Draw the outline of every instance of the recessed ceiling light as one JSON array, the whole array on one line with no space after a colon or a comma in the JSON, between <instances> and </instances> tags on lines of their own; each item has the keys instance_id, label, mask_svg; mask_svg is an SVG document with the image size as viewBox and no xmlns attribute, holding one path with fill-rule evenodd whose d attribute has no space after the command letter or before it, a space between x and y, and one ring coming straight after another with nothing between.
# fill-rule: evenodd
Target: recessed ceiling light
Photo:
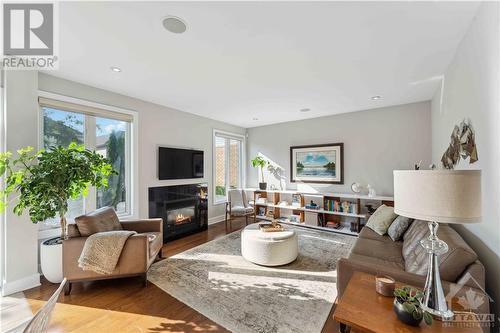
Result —
<instances>
[{"instance_id":1,"label":"recessed ceiling light","mask_svg":"<svg viewBox=\"0 0 500 333\"><path fill-rule=\"evenodd\" d=\"M177 17L173 16L168 16L164 18L163 17L162 23L165 29L170 32L178 34L184 33L185 32L187 28L187 24L181 19Z\"/></svg>"},{"instance_id":2,"label":"recessed ceiling light","mask_svg":"<svg viewBox=\"0 0 500 333\"><path fill-rule=\"evenodd\" d=\"M309 112L312 110L309 108L303 108L298 111L302 112Z\"/></svg>"},{"instance_id":3,"label":"recessed ceiling light","mask_svg":"<svg viewBox=\"0 0 500 333\"><path fill-rule=\"evenodd\" d=\"M382 99L382 96L378 95L374 95L376 96L372 96L371 99L374 100L378 100Z\"/></svg>"},{"instance_id":4,"label":"recessed ceiling light","mask_svg":"<svg viewBox=\"0 0 500 333\"><path fill-rule=\"evenodd\" d=\"M120 72L122 71L119 67L111 66L110 69L114 72Z\"/></svg>"},{"instance_id":5,"label":"recessed ceiling light","mask_svg":"<svg viewBox=\"0 0 500 333\"><path fill-rule=\"evenodd\" d=\"M252 119L252 120L257 121L259 119L255 117L253 118Z\"/></svg>"}]
</instances>

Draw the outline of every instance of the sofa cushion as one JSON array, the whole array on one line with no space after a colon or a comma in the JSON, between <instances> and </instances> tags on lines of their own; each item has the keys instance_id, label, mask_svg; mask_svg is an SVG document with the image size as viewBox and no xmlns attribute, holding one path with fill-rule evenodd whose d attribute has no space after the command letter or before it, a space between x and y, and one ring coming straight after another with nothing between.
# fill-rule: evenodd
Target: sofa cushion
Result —
<instances>
[{"instance_id":1,"label":"sofa cushion","mask_svg":"<svg viewBox=\"0 0 500 333\"><path fill-rule=\"evenodd\" d=\"M458 279L467 267L477 259L477 255L460 236L456 231L446 224L440 224L437 234L439 239L447 243L448 247L448 252L438 257L441 277L444 280L454 282ZM429 234L428 224L423 221L415 221L404 235L403 249L402 253L405 261L405 271L420 275L426 275L428 268L428 254L424 248L420 245L420 240L427 238Z\"/></svg>"},{"instance_id":2,"label":"sofa cushion","mask_svg":"<svg viewBox=\"0 0 500 333\"><path fill-rule=\"evenodd\" d=\"M428 230L427 222L420 220L415 220L409 227L403 236L403 247L402 251L403 259L410 255L414 251L416 247L420 246L420 240L427 236Z\"/></svg>"},{"instance_id":3,"label":"sofa cushion","mask_svg":"<svg viewBox=\"0 0 500 333\"><path fill-rule=\"evenodd\" d=\"M379 270L383 273L384 269L399 270L404 271L404 261L392 261L385 258L379 258L351 253L348 258L350 262L352 261L360 263L364 265L370 265L374 267L377 271Z\"/></svg>"},{"instance_id":4,"label":"sofa cushion","mask_svg":"<svg viewBox=\"0 0 500 333\"><path fill-rule=\"evenodd\" d=\"M400 263L404 266L404 261L401 254L402 246L401 242L384 242L371 239L361 238L356 241L350 253L366 256L368 257L381 258L388 261Z\"/></svg>"},{"instance_id":5,"label":"sofa cushion","mask_svg":"<svg viewBox=\"0 0 500 333\"><path fill-rule=\"evenodd\" d=\"M366 227L363 227L358 235L359 239L370 239L379 241L384 242L388 242L392 243L393 242L388 235L383 235L381 236L371 229Z\"/></svg>"},{"instance_id":6,"label":"sofa cushion","mask_svg":"<svg viewBox=\"0 0 500 333\"><path fill-rule=\"evenodd\" d=\"M392 222L394 221L397 216L394 212L394 208L385 205L381 205L370 217L367 222L366 227L370 228L380 235L384 235L387 231Z\"/></svg>"},{"instance_id":7,"label":"sofa cushion","mask_svg":"<svg viewBox=\"0 0 500 333\"><path fill-rule=\"evenodd\" d=\"M398 216L391 224L387 232L390 238L394 241L399 241L402 237L410 225L413 220L413 219L406 217L402 216Z\"/></svg>"},{"instance_id":8,"label":"sofa cushion","mask_svg":"<svg viewBox=\"0 0 500 333\"><path fill-rule=\"evenodd\" d=\"M77 217L75 220L79 232L81 236L86 237L99 232L113 231L118 230L123 230L118 218L113 208L109 207L105 207L88 214Z\"/></svg>"}]
</instances>

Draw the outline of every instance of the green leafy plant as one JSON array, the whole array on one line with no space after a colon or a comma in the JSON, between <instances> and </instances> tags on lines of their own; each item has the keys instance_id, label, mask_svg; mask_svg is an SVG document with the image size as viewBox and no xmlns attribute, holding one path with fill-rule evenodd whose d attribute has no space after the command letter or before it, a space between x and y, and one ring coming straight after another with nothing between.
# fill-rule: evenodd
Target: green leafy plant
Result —
<instances>
[{"instance_id":1,"label":"green leafy plant","mask_svg":"<svg viewBox=\"0 0 500 333\"><path fill-rule=\"evenodd\" d=\"M27 209L32 222L36 223L54 217L58 214L60 218L63 239L67 238L66 227L66 214L68 210L68 200L87 195L91 186L99 188L108 186L108 177L116 174L108 160L99 154L75 143L71 143L67 148L59 146L35 152L31 146L17 150L18 158L13 158L12 152L0 153L0 176L4 175L5 188L0 191L0 212L5 210L9 203L14 202L13 212L19 216ZM11 198L14 193L19 194Z\"/></svg>"},{"instance_id":2,"label":"green leafy plant","mask_svg":"<svg viewBox=\"0 0 500 333\"><path fill-rule=\"evenodd\" d=\"M412 315L414 319L419 321L423 318L426 324L431 325L433 321L432 315L428 312L422 309L421 305L421 301L423 297L423 293L416 289L412 288L408 286L405 286L401 288L396 288L394 291L394 295L399 303L402 304L403 309L408 313Z\"/></svg>"},{"instance_id":3,"label":"green leafy plant","mask_svg":"<svg viewBox=\"0 0 500 333\"><path fill-rule=\"evenodd\" d=\"M266 182L264 180L264 175L263 170L264 168L268 163L265 159L260 156L256 156L255 158L251 160L252 166L255 168L260 168L262 182Z\"/></svg>"}]
</instances>

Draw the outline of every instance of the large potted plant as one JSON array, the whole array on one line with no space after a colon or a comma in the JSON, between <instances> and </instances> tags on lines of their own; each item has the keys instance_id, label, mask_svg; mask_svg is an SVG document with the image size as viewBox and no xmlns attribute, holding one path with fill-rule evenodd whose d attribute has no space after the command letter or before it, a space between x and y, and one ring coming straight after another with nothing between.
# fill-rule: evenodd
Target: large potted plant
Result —
<instances>
[{"instance_id":1,"label":"large potted plant","mask_svg":"<svg viewBox=\"0 0 500 333\"><path fill-rule=\"evenodd\" d=\"M32 147L27 147L17 151L18 156L14 159L12 153L8 152L0 154L0 175L4 176L5 187L0 193L0 211L4 210L9 203L14 204L13 212L19 216L27 209L32 222L35 223L59 216L61 229L61 236L42 243L40 251L41 268L44 275L50 282L57 283L62 281L62 240L67 239L67 227L66 214L68 210L68 200L87 195L91 186L99 188L107 186L109 176L116 173L107 159L94 151L90 151L83 146L72 143L66 148L60 146L34 152Z\"/></svg>"},{"instance_id":2,"label":"large potted plant","mask_svg":"<svg viewBox=\"0 0 500 333\"><path fill-rule=\"evenodd\" d=\"M259 182L259 188L262 190L266 190L267 186L267 184L264 179L264 175L263 170L265 166L266 166L268 162L263 158L260 156L256 156L255 158L251 160L252 165L254 168L258 168L260 169L261 177L262 182Z\"/></svg>"}]
</instances>

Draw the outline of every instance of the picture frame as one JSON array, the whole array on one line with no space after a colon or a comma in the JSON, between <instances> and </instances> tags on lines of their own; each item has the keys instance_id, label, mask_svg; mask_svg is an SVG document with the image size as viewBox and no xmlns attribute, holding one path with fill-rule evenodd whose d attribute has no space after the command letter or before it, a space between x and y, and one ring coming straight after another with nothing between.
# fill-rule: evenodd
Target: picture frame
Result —
<instances>
[{"instance_id":1,"label":"picture frame","mask_svg":"<svg viewBox=\"0 0 500 333\"><path fill-rule=\"evenodd\" d=\"M301 194L295 193L296 194L292 194L292 201L291 206L294 207L301 207L302 205L302 198Z\"/></svg>"},{"instance_id":2,"label":"picture frame","mask_svg":"<svg viewBox=\"0 0 500 333\"><path fill-rule=\"evenodd\" d=\"M344 162L343 164L344 147L344 143L332 143L328 144L308 145L290 147L290 182L316 183L339 184L344 184Z\"/></svg>"}]
</instances>

